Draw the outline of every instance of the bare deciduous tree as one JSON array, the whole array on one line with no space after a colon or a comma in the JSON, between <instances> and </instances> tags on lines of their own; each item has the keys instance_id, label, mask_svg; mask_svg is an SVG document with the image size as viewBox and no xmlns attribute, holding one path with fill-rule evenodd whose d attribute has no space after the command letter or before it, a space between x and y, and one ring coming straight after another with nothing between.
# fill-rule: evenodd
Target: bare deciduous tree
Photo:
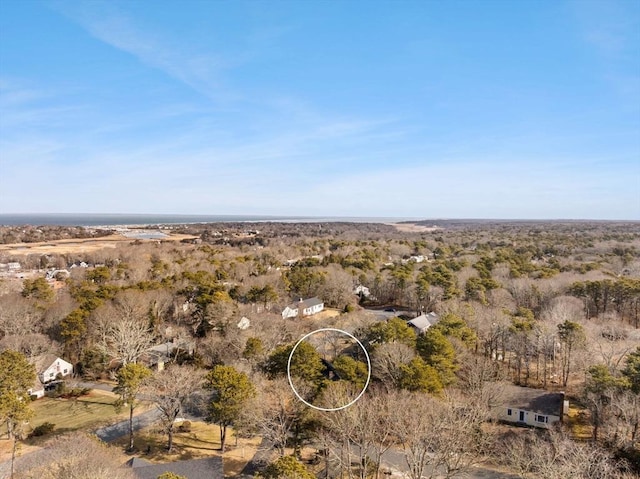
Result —
<instances>
[{"instance_id":1,"label":"bare deciduous tree","mask_svg":"<svg viewBox=\"0 0 640 479\"><path fill-rule=\"evenodd\" d=\"M144 394L148 396L160 412L160 417L163 428L168 437L167 449L171 452L173 444L173 437L175 420L182 414L185 405L190 397L202 386L203 376L202 372L192 367L172 365L163 371L158 372L149 380L147 385L143 388Z\"/></svg>"},{"instance_id":2,"label":"bare deciduous tree","mask_svg":"<svg viewBox=\"0 0 640 479\"><path fill-rule=\"evenodd\" d=\"M134 295L124 295L117 298L113 304L109 304L98 310L95 332L97 339L96 344L99 350L113 359L119 360L123 364L136 363L140 357L154 342L154 336L149 327L148 305L139 301L138 297Z\"/></svg>"},{"instance_id":3,"label":"bare deciduous tree","mask_svg":"<svg viewBox=\"0 0 640 479\"><path fill-rule=\"evenodd\" d=\"M514 431L501 439L497 448L503 463L514 469L525 478L538 479L621 479L632 476L625 474L622 464L615 461L607 451L595 445L577 443L567 436L560 430L551 429L543 431L536 430Z\"/></svg>"},{"instance_id":4,"label":"bare deciduous tree","mask_svg":"<svg viewBox=\"0 0 640 479\"><path fill-rule=\"evenodd\" d=\"M8 295L0 296L0 334L9 335L24 335L39 332L40 323L43 315L42 310L37 308L33 302L24 298L19 294L10 294Z\"/></svg>"},{"instance_id":5,"label":"bare deciduous tree","mask_svg":"<svg viewBox=\"0 0 640 479\"><path fill-rule=\"evenodd\" d=\"M409 468L409 474L412 479L439 477L449 478L469 470L478 460L484 445L484 437L480 427L485 418L484 408L478 407L469 401L462 401L458 398L448 397L443 401L421 394L400 393L396 397L392 425L394 434L402 445L404 457Z\"/></svg>"},{"instance_id":6,"label":"bare deciduous tree","mask_svg":"<svg viewBox=\"0 0 640 479\"><path fill-rule=\"evenodd\" d=\"M305 408L304 404L295 397L285 378L278 378L273 381L266 382L265 387L260 396L248 410L249 416L248 421L252 424L260 435L277 450L280 456L284 456L286 447L295 430L296 423Z\"/></svg>"},{"instance_id":7,"label":"bare deciduous tree","mask_svg":"<svg viewBox=\"0 0 640 479\"><path fill-rule=\"evenodd\" d=\"M49 353L55 354L59 351L60 347L56 342L52 341L44 334L34 333L20 335L8 335L0 340L0 351L10 349L21 352L27 358L29 362L34 362L38 356Z\"/></svg>"},{"instance_id":8,"label":"bare deciduous tree","mask_svg":"<svg viewBox=\"0 0 640 479\"><path fill-rule=\"evenodd\" d=\"M623 390L614 399L612 406L612 411L615 418L615 432L613 436L613 442L622 448L632 450L640 445L640 395L637 394L630 390Z\"/></svg>"},{"instance_id":9,"label":"bare deciduous tree","mask_svg":"<svg viewBox=\"0 0 640 479\"><path fill-rule=\"evenodd\" d=\"M117 453L96 439L81 433L72 434L58 437L47 443L47 447L41 451L26 456L19 464L17 468L18 476L22 479L133 479L137 477L130 468L122 468L122 461Z\"/></svg>"},{"instance_id":10,"label":"bare deciduous tree","mask_svg":"<svg viewBox=\"0 0 640 479\"><path fill-rule=\"evenodd\" d=\"M416 355L415 350L408 346L402 343L383 343L376 348L372 356L372 375L388 387L399 388L403 373L401 366L409 363Z\"/></svg>"}]
</instances>

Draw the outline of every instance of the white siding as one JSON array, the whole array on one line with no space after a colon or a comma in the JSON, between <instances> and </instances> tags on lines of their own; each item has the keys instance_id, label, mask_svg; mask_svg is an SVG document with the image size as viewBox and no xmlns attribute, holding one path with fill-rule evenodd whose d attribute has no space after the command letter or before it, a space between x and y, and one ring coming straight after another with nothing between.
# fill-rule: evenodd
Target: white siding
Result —
<instances>
[{"instance_id":1,"label":"white siding","mask_svg":"<svg viewBox=\"0 0 640 479\"><path fill-rule=\"evenodd\" d=\"M294 317L296 317L298 314L298 308L294 309L287 307L283 310L282 315L283 319Z\"/></svg>"},{"instance_id":2,"label":"white siding","mask_svg":"<svg viewBox=\"0 0 640 479\"><path fill-rule=\"evenodd\" d=\"M44 383L55 380L58 374L64 377L69 375L73 373L73 366L69 363L65 361L60 358L57 358L41 375L40 380Z\"/></svg>"},{"instance_id":3,"label":"white siding","mask_svg":"<svg viewBox=\"0 0 640 479\"><path fill-rule=\"evenodd\" d=\"M504 421L519 424L525 424L529 426L541 428L548 428L553 424L561 420L558 416L547 414L542 414L516 408L505 408L500 419ZM547 419L542 420L543 418Z\"/></svg>"},{"instance_id":4,"label":"white siding","mask_svg":"<svg viewBox=\"0 0 640 479\"><path fill-rule=\"evenodd\" d=\"M37 399L44 397L45 393L44 389L42 388L38 389L30 389L28 390L28 394L31 396L36 396Z\"/></svg>"},{"instance_id":5,"label":"white siding","mask_svg":"<svg viewBox=\"0 0 640 479\"><path fill-rule=\"evenodd\" d=\"M315 305L310 307L303 310L303 315L306 316L315 314L323 310L323 303L321 304Z\"/></svg>"}]
</instances>

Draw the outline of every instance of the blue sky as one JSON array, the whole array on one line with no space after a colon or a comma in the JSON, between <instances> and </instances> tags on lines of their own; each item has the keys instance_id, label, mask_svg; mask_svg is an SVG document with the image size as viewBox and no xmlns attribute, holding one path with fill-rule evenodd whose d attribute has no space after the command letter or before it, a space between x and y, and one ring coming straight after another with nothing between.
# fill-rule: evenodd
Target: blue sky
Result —
<instances>
[{"instance_id":1,"label":"blue sky","mask_svg":"<svg viewBox=\"0 0 640 479\"><path fill-rule=\"evenodd\" d=\"M65 1L3 0L0 9L0 213L168 213L403 217L640 219L640 2L634 1L307 1Z\"/></svg>"}]
</instances>

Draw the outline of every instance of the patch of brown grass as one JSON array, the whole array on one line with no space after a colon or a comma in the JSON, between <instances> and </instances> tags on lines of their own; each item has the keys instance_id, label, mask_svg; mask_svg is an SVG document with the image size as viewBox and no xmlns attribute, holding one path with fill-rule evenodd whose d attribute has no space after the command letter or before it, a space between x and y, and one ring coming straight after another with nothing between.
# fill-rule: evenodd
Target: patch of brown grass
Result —
<instances>
[{"instance_id":1,"label":"patch of brown grass","mask_svg":"<svg viewBox=\"0 0 640 479\"><path fill-rule=\"evenodd\" d=\"M574 440L587 441L591 439L593 435L593 429L589 419L589 412L585 409L581 409L570 403L569 411L566 423Z\"/></svg>"},{"instance_id":2,"label":"patch of brown grass","mask_svg":"<svg viewBox=\"0 0 640 479\"><path fill-rule=\"evenodd\" d=\"M11 459L13 444L13 440L7 439L6 434L0 439L0 463ZM35 451L41 447L19 441L17 445L16 454L16 458L21 456Z\"/></svg>"},{"instance_id":3,"label":"patch of brown grass","mask_svg":"<svg viewBox=\"0 0 640 479\"><path fill-rule=\"evenodd\" d=\"M248 439L238 438L238 446L235 446L235 439L233 439L233 446L228 449L224 454L223 468L225 477L231 477L238 476L247 464L253 457L256 453L261 442L261 437Z\"/></svg>"},{"instance_id":4,"label":"patch of brown grass","mask_svg":"<svg viewBox=\"0 0 640 479\"><path fill-rule=\"evenodd\" d=\"M144 453L142 457L152 462L167 462L194 459L205 457L219 453L220 441L218 427L200 422L191 422L191 432L180 432L177 424L174 432L172 452L168 452L166 448L168 439L166 434L157 426L151 426L134 433L134 453ZM111 443L123 448L127 448L129 439L127 434Z\"/></svg>"},{"instance_id":5,"label":"patch of brown grass","mask_svg":"<svg viewBox=\"0 0 640 479\"><path fill-rule=\"evenodd\" d=\"M10 255L49 254L57 253L62 254L87 253L107 248L115 248L119 244L128 244L136 239L117 234L110 235L98 238L76 238L30 243L24 243L4 244L0 245L0 252L5 252ZM180 241L184 239L195 239L195 236L182 234L172 234L160 240L165 241ZM157 242L157 239L138 239L142 242Z\"/></svg>"},{"instance_id":6,"label":"patch of brown grass","mask_svg":"<svg viewBox=\"0 0 640 479\"><path fill-rule=\"evenodd\" d=\"M192 420L190 432L182 432L178 430L179 424L177 424L173 439L173 449L170 454L166 448L168 439L165 433L156 426L149 427L137 432L134 438L134 455L141 457L151 462L160 463L194 459L221 455L219 426ZM232 430L228 430L228 436L223 464L225 477L237 476L254 456L262 438L243 439L239 438L237 444ZM124 449L128 446L128 436L124 436L111 444Z\"/></svg>"},{"instance_id":7,"label":"patch of brown grass","mask_svg":"<svg viewBox=\"0 0 640 479\"><path fill-rule=\"evenodd\" d=\"M341 311L337 309L333 308L326 308L320 312L308 317L302 318L302 321L317 322L323 322L329 319L334 318L340 315Z\"/></svg>"},{"instance_id":8,"label":"patch of brown grass","mask_svg":"<svg viewBox=\"0 0 640 479\"><path fill-rule=\"evenodd\" d=\"M421 225L410 223L387 223L387 224L396 228L400 232L415 233L432 232L444 229L436 226L429 226Z\"/></svg>"}]
</instances>

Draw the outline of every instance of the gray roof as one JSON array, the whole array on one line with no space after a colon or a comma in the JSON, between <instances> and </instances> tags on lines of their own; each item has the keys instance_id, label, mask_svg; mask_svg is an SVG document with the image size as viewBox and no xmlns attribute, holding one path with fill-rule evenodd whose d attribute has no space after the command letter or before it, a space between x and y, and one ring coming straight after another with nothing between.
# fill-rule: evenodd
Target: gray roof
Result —
<instances>
[{"instance_id":1,"label":"gray roof","mask_svg":"<svg viewBox=\"0 0 640 479\"><path fill-rule=\"evenodd\" d=\"M417 329L418 331L423 332L438 322L440 318L436 313L432 312L426 314L422 314L406 323L410 325Z\"/></svg>"},{"instance_id":2,"label":"gray roof","mask_svg":"<svg viewBox=\"0 0 640 479\"><path fill-rule=\"evenodd\" d=\"M37 357L35 360L36 373L40 374L44 373L59 357L59 356L50 353L46 353Z\"/></svg>"},{"instance_id":3,"label":"gray roof","mask_svg":"<svg viewBox=\"0 0 640 479\"><path fill-rule=\"evenodd\" d=\"M549 414L562 417L563 413L564 392L551 392L539 389L523 387L507 384L504 388L504 402L505 406L541 414Z\"/></svg>"},{"instance_id":4,"label":"gray roof","mask_svg":"<svg viewBox=\"0 0 640 479\"><path fill-rule=\"evenodd\" d=\"M134 473L141 479L155 479L164 472L172 472L190 479L223 479L223 466L222 457L218 456L212 456L207 458L172 462L159 464L152 464L142 459L135 458L128 461L126 465L133 468Z\"/></svg>"},{"instance_id":5,"label":"gray roof","mask_svg":"<svg viewBox=\"0 0 640 479\"><path fill-rule=\"evenodd\" d=\"M310 298L289 304L288 307L291 309L301 308L304 309L318 305L324 304L323 303L323 301L316 297L312 297L314 298Z\"/></svg>"}]
</instances>

